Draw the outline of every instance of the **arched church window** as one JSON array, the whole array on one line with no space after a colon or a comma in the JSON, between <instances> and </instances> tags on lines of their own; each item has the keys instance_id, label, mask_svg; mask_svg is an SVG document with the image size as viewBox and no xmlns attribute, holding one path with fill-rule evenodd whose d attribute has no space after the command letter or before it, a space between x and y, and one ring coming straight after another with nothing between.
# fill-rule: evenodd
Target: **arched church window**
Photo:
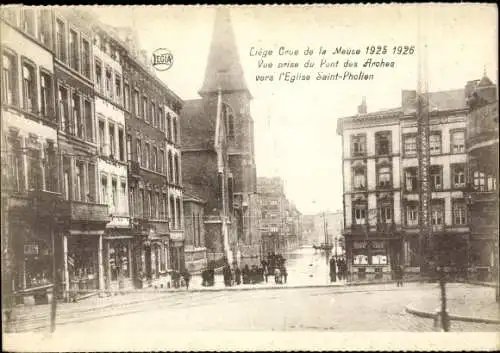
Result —
<instances>
[{"instance_id":1,"label":"arched church window","mask_svg":"<svg viewBox=\"0 0 500 353\"><path fill-rule=\"evenodd\" d=\"M229 137L233 137L234 135L234 115L233 111L229 105L225 104L223 104L222 114L223 120L226 130L227 136Z\"/></svg>"}]
</instances>

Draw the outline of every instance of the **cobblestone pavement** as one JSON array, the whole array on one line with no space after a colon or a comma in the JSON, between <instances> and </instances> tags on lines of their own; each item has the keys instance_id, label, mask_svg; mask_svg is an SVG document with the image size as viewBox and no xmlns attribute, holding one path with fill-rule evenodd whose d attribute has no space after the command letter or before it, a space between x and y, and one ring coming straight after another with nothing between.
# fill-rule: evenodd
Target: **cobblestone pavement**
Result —
<instances>
[{"instance_id":1,"label":"cobblestone pavement","mask_svg":"<svg viewBox=\"0 0 500 353\"><path fill-rule=\"evenodd\" d=\"M405 305L410 304L423 309L425 305L434 309L439 296L439 287L434 284L411 283L402 288L397 288L392 284L350 287L299 288L295 289L269 290L204 292L144 293L140 296L123 297L115 305L99 306L96 301L94 311L90 301L83 306L60 308L57 319L58 330L70 333L90 329L107 330L111 329L127 332L138 328L153 331L160 327L164 330L250 330L322 330L345 331L402 331L429 332L433 331L432 320L417 317L405 312ZM489 295L488 288L458 284L450 284L447 289L451 298L479 298ZM23 322L18 322L17 331L38 330L48 330L50 320L49 311L24 318ZM457 322L452 322L451 331L494 332L499 330L498 325Z\"/></svg>"},{"instance_id":2,"label":"cobblestone pavement","mask_svg":"<svg viewBox=\"0 0 500 353\"><path fill-rule=\"evenodd\" d=\"M495 288L491 287L473 286L469 285L465 286L461 286L456 284L448 284L446 287L447 309L450 314L469 317L475 317L500 320L500 305L495 300ZM432 296L427 293L414 302L410 303L411 306L417 309L430 312L435 312L436 308L440 308L440 295L436 296ZM461 290L456 290L457 287L461 287ZM436 290L439 290L436 283Z\"/></svg>"}]
</instances>

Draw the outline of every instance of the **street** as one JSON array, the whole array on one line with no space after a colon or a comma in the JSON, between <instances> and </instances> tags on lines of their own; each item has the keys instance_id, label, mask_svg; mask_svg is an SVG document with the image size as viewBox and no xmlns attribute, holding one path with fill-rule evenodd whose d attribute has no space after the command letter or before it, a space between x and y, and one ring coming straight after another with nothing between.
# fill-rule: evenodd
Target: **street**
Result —
<instances>
[{"instance_id":1,"label":"street","mask_svg":"<svg viewBox=\"0 0 500 353\"><path fill-rule=\"evenodd\" d=\"M193 331L200 332L296 332L337 332L341 333L358 332L435 332L432 319L417 317L405 311L407 305L426 310L432 311L439 306L439 289L437 284L423 283L406 283L401 289L393 283L353 286L338 281L333 285L328 285L328 274L325 256L309 248L302 248L287 255L290 279L288 285L277 285L273 282L254 285L243 285L224 288L221 277L211 289L193 283L194 290L187 291L183 289L172 291L153 289L103 298L94 297L74 304L60 304L58 311L56 332L51 336L54 349L81 349L92 350L101 347L120 347L123 335L134 337L149 337L155 341ZM447 285L450 312L458 314L472 314L483 317L495 315L493 288L454 283ZM15 331L25 335L48 332L50 320L49 307L38 306L20 316L19 326ZM452 321L451 332L498 332L499 325ZM13 334L7 334L6 338L15 347L24 347L26 341ZM81 341L82 334L93 339Z\"/></svg>"},{"instance_id":2,"label":"street","mask_svg":"<svg viewBox=\"0 0 500 353\"><path fill-rule=\"evenodd\" d=\"M316 288L204 292L187 292L167 293L150 301L123 306L116 306L101 310L60 318L52 343L63 344L52 349L70 349L72 342L78 342L78 349L92 350L98 347L120 347L123 335L143 336L160 341L191 331L228 332L243 332L247 331L264 332L344 332L433 332L432 320L416 317L404 311L408 303L437 302L438 290L434 284L409 284L402 288L396 288L392 285L378 285L354 287L328 287ZM454 296L471 298L484 296L488 291L481 287L455 284L449 284L449 290ZM499 327L494 325L452 322L451 332L497 332ZM5 336L7 344L22 345L27 343L13 334ZM92 339L82 341L82 334ZM65 339L56 341L57 337Z\"/></svg>"},{"instance_id":3,"label":"street","mask_svg":"<svg viewBox=\"0 0 500 353\"><path fill-rule=\"evenodd\" d=\"M302 247L295 250L283 254L286 260L286 264L288 274L287 283L279 286L306 286L329 285L343 285L346 281L338 281L331 283L329 277L329 264L324 252L315 250L311 247ZM265 282L251 285L243 285L237 286L244 288L263 288L275 286L274 280L274 276L270 275L268 279L268 283ZM200 275L196 275L191 278L190 289L202 289L202 280ZM223 281L223 276L220 274L215 276L215 282L213 288L218 289L225 288ZM240 268L243 268L248 262L249 266L256 261L246 261L242 259Z\"/></svg>"}]
</instances>

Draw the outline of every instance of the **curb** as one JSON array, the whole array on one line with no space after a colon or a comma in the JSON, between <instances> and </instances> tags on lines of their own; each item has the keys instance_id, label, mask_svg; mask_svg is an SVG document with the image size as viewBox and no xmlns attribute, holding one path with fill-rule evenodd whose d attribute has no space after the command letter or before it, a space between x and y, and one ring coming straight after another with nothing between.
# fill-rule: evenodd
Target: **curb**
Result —
<instances>
[{"instance_id":1,"label":"curb","mask_svg":"<svg viewBox=\"0 0 500 353\"><path fill-rule=\"evenodd\" d=\"M474 285L478 286L495 288L496 286L496 284L494 283L486 282L474 281L470 281L458 280L455 282L466 284Z\"/></svg>"},{"instance_id":2,"label":"curb","mask_svg":"<svg viewBox=\"0 0 500 353\"><path fill-rule=\"evenodd\" d=\"M488 324L500 324L500 320L487 318L471 317L449 314L448 316L450 320L460 321L465 322L481 323ZM434 313L415 308L409 304L405 306L405 311L415 316L425 318L434 319L436 314Z\"/></svg>"}]
</instances>

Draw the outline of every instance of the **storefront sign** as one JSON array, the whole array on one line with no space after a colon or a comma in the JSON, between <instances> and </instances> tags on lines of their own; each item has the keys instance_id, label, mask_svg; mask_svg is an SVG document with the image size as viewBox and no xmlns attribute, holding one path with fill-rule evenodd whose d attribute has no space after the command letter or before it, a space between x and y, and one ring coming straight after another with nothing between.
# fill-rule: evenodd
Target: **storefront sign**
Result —
<instances>
[{"instance_id":1,"label":"storefront sign","mask_svg":"<svg viewBox=\"0 0 500 353\"><path fill-rule=\"evenodd\" d=\"M39 253L39 249L38 244L30 243L32 244L24 244L24 254L27 255L38 255Z\"/></svg>"},{"instance_id":2,"label":"storefront sign","mask_svg":"<svg viewBox=\"0 0 500 353\"><path fill-rule=\"evenodd\" d=\"M362 242L356 241L354 242L353 243L353 248L356 249L363 249L367 247L367 242L365 241L360 241Z\"/></svg>"},{"instance_id":3,"label":"storefront sign","mask_svg":"<svg viewBox=\"0 0 500 353\"><path fill-rule=\"evenodd\" d=\"M384 242L378 241L373 241L372 244L372 248L377 249L384 249Z\"/></svg>"}]
</instances>

